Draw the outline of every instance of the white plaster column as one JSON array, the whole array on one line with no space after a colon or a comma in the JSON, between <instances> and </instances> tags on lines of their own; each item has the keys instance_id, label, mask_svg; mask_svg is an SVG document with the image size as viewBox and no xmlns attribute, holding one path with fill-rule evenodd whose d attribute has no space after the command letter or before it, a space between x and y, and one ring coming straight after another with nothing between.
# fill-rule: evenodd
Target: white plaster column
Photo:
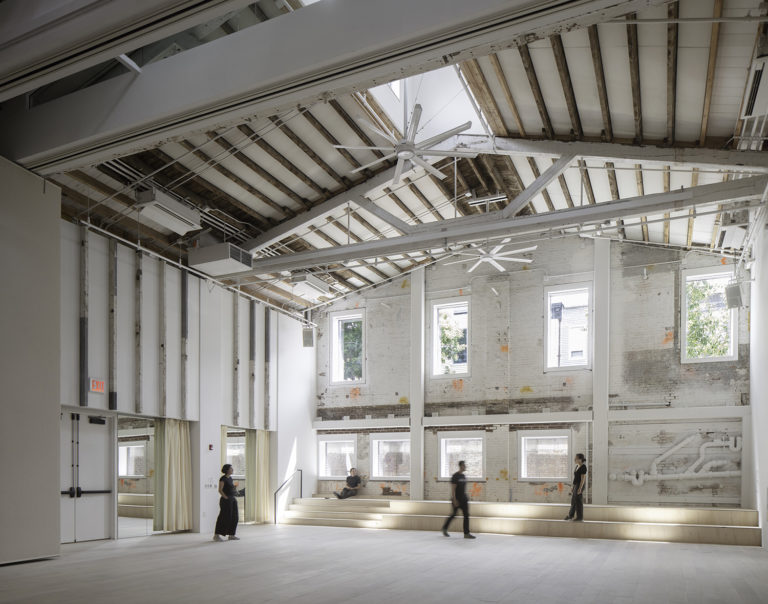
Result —
<instances>
[{"instance_id":1,"label":"white plaster column","mask_svg":"<svg viewBox=\"0 0 768 604\"><path fill-rule=\"evenodd\" d=\"M592 475L592 504L607 504L608 460L609 360L610 322L610 260L611 256L610 239L594 239L593 313L593 333L594 337L593 352L593 434L591 467Z\"/></svg>"},{"instance_id":2,"label":"white plaster column","mask_svg":"<svg viewBox=\"0 0 768 604\"><path fill-rule=\"evenodd\" d=\"M411 273L410 362L409 400L410 404L410 493L411 499L420 500L424 498L424 429L423 425L424 409L425 374L425 270L422 266Z\"/></svg>"}]
</instances>

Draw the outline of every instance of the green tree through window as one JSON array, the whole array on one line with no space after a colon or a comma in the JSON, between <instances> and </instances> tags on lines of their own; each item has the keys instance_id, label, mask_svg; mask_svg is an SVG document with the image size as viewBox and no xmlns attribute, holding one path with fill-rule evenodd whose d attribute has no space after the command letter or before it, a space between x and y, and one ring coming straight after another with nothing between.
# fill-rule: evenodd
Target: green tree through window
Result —
<instances>
[{"instance_id":1,"label":"green tree through window","mask_svg":"<svg viewBox=\"0 0 768 604\"><path fill-rule=\"evenodd\" d=\"M693 279L686 282L687 321L686 330L686 350L688 358L701 358L730 356L732 352L731 347L731 311L727 307L725 300L725 288L729 278L719 278Z\"/></svg>"},{"instance_id":2,"label":"green tree through window","mask_svg":"<svg viewBox=\"0 0 768 604\"><path fill-rule=\"evenodd\" d=\"M343 368L343 380L358 380L362 379L363 361L363 327L362 320L352 320L350 321L342 321L341 325Z\"/></svg>"}]
</instances>

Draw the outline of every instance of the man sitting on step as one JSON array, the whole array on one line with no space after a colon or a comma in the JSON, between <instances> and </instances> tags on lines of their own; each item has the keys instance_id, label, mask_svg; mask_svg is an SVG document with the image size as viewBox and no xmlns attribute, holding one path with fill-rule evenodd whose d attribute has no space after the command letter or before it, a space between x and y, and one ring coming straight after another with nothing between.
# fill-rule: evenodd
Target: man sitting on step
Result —
<instances>
[{"instance_id":1,"label":"man sitting on step","mask_svg":"<svg viewBox=\"0 0 768 604\"><path fill-rule=\"evenodd\" d=\"M361 478L358 476L356 468L351 468L349 471L349 475L346 479L346 487L340 492L334 492L338 499L343 499L356 495L361 484Z\"/></svg>"}]
</instances>

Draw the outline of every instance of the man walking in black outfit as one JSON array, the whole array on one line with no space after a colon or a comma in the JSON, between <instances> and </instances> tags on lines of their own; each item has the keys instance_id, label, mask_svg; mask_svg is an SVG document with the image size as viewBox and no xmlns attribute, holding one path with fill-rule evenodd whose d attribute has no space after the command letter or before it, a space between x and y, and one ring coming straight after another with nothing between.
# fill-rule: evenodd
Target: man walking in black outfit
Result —
<instances>
[{"instance_id":1,"label":"man walking in black outfit","mask_svg":"<svg viewBox=\"0 0 768 604\"><path fill-rule=\"evenodd\" d=\"M466 494L466 477L464 473L466 469L466 465L464 461L459 461L459 471L453 474L451 481L452 512L443 525L442 532L444 536L449 537L448 528L450 523L456 515L458 510L461 509L463 513L463 524L464 538L469 539L473 539L476 537L470 533L469 524L468 498Z\"/></svg>"}]
</instances>

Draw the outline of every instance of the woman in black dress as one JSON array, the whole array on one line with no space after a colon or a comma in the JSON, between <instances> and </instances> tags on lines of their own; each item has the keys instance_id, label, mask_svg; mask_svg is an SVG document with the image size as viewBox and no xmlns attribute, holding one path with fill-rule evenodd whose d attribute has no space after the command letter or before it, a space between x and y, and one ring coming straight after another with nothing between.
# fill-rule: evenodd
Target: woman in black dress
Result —
<instances>
[{"instance_id":1,"label":"woman in black dress","mask_svg":"<svg viewBox=\"0 0 768 604\"><path fill-rule=\"evenodd\" d=\"M223 476L219 479L218 491L220 495L220 512L217 519L215 530L214 541L224 541L223 536L228 536L228 540L240 540L235 534L239 518L238 506L235 498L236 490L231 476L233 472L233 468L231 464L225 464L222 468L222 472Z\"/></svg>"}]
</instances>

